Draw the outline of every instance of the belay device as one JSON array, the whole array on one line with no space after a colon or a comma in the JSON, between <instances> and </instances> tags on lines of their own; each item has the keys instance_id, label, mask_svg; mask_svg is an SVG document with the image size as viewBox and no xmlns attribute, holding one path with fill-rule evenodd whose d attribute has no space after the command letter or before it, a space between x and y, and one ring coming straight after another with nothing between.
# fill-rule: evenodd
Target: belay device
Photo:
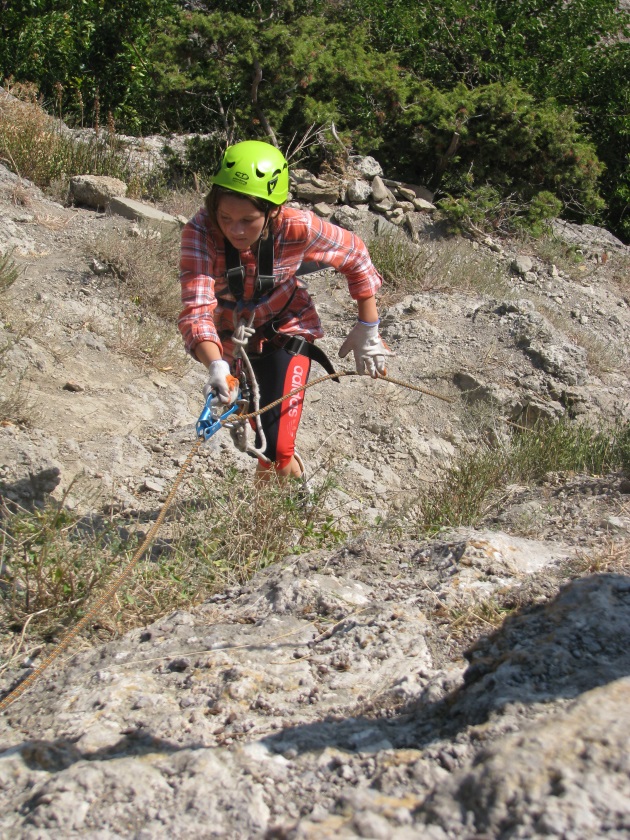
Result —
<instances>
[{"instance_id":1,"label":"belay device","mask_svg":"<svg viewBox=\"0 0 630 840\"><path fill-rule=\"evenodd\" d=\"M239 397L234 403L223 410L223 405L212 391L209 393L202 411L196 425L196 429L197 437L203 438L207 441L211 437L224 425L224 420L239 410L241 394L239 390Z\"/></svg>"}]
</instances>

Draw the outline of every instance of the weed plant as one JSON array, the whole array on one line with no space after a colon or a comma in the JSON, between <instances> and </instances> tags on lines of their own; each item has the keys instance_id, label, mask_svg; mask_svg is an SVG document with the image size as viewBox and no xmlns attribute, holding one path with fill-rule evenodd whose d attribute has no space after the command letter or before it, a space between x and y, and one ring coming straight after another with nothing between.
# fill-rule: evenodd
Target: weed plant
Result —
<instances>
[{"instance_id":1,"label":"weed plant","mask_svg":"<svg viewBox=\"0 0 630 840\"><path fill-rule=\"evenodd\" d=\"M12 258L11 252L7 252L6 254L0 256L0 294L3 293L10 288L17 279L19 272L18 268Z\"/></svg>"},{"instance_id":2,"label":"weed plant","mask_svg":"<svg viewBox=\"0 0 630 840\"><path fill-rule=\"evenodd\" d=\"M12 385L8 380L7 374L13 374L7 362L7 354L13 345L15 339L10 336L10 326L5 325L6 330L0 337L0 376L4 381L2 391L0 395L0 423L22 424L27 425L31 416L32 407L26 390L20 377L12 376ZM19 270L12 258L11 252L0 256L0 296L9 290L18 278Z\"/></svg>"},{"instance_id":3,"label":"weed plant","mask_svg":"<svg viewBox=\"0 0 630 840\"><path fill-rule=\"evenodd\" d=\"M168 232L157 231L139 227L137 236L122 237L115 231L101 237L95 246L90 246L90 252L110 267L120 284L121 292L144 312L156 315L175 325L181 307L180 290L178 276L180 237L178 231Z\"/></svg>"},{"instance_id":4,"label":"weed plant","mask_svg":"<svg viewBox=\"0 0 630 840\"><path fill-rule=\"evenodd\" d=\"M139 306L136 313L125 312L116 323L115 328L105 328L98 330L104 334L107 346L122 356L132 359L145 369L153 368L159 371L169 371L176 374L183 374L189 361L182 349L181 337L174 322L168 322L152 314L143 315Z\"/></svg>"},{"instance_id":5,"label":"weed plant","mask_svg":"<svg viewBox=\"0 0 630 840\"><path fill-rule=\"evenodd\" d=\"M263 486L258 487L231 470L220 485L201 482L196 487L197 499L196 509L188 519L176 539L178 556L196 559L206 571L210 581L221 587L244 582L260 569L290 554L298 554L304 551L336 545L347 536L332 514L324 512L326 499L334 483L329 476L311 499L305 514L303 501L293 482L281 483L273 479Z\"/></svg>"},{"instance_id":6,"label":"weed plant","mask_svg":"<svg viewBox=\"0 0 630 840\"><path fill-rule=\"evenodd\" d=\"M570 316L564 311L559 311L548 305L545 300L533 295L533 301L537 309L553 326L586 351L586 358L589 370L598 375L613 371L623 364L623 355L619 348L614 345L598 332L589 327L581 325L578 320Z\"/></svg>"},{"instance_id":7,"label":"weed plant","mask_svg":"<svg viewBox=\"0 0 630 840\"><path fill-rule=\"evenodd\" d=\"M119 284L119 293L131 307L127 306L113 333L109 331L106 337L107 344L121 354L161 370L182 370L187 361L181 345L181 337L176 327L177 317L181 308L178 276L179 234L140 228L138 236L121 237L115 232L103 236L89 251L110 267Z\"/></svg>"},{"instance_id":8,"label":"weed plant","mask_svg":"<svg viewBox=\"0 0 630 840\"><path fill-rule=\"evenodd\" d=\"M549 264L555 266L574 280L578 280L583 276L584 258L583 254L579 253L577 247L566 243L551 233L547 233L536 241L536 253L543 260Z\"/></svg>"},{"instance_id":9,"label":"weed plant","mask_svg":"<svg viewBox=\"0 0 630 840\"><path fill-rule=\"evenodd\" d=\"M539 424L531 430L524 429L515 432L507 444L494 449L484 444L467 453L447 470L438 484L425 492L419 502L420 515L416 530L421 534L434 533L445 527L476 526L497 505L506 486L515 483L541 483L549 473L583 473L599 475L616 470L630 472L630 423L621 424L611 429L602 431L564 421L553 424Z\"/></svg>"},{"instance_id":10,"label":"weed plant","mask_svg":"<svg viewBox=\"0 0 630 840\"><path fill-rule=\"evenodd\" d=\"M86 141L78 140L65 130L61 122L47 115L37 100L36 90L27 86L17 91L24 99L0 99L0 156L18 176L31 180L41 188L47 188L55 182L66 181L73 175L82 174L107 175L126 181L132 193L140 193L142 188L142 178L139 172L131 163L113 132L107 131Z\"/></svg>"}]
</instances>

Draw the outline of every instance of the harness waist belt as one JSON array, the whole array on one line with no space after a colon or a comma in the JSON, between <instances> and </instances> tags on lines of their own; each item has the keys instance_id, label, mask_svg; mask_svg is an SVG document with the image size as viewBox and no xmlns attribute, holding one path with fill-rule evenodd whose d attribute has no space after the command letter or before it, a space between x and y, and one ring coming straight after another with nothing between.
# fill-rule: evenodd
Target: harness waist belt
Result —
<instances>
[{"instance_id":1,"label":"harness waist belt","mask_svg":"<svg viewBox=\"0 0 630 840\"><path fill-rule=\"evenodd\" d=\"M282 340L279 345L292 355L304 355L321 366L329 374L335 374L336 372L330 360L324 351L318 346L299 336L292 336ZM333 381L340 382L338 376L333 376Z\"/></svg>"}]
</instances>

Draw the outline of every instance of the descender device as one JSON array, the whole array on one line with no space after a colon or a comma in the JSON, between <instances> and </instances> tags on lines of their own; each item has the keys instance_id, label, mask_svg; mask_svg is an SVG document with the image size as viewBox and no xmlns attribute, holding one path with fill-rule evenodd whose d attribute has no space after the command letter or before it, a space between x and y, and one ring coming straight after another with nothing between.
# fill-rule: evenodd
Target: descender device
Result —
<instances>
[{"instance_id":1,"label":"descender device","mask_svg":"<svg viewBox=\"0 0 630 840\"><path fill-rule=\"evenodd\" d=\"M226 419L240 410L243 404L239 390L239 397L233 404L226 406L218 400L213 392L209 393L196 425L197 438L203 438L207 441L211 437L224 425Z\"/></svg>"}]
</instances>

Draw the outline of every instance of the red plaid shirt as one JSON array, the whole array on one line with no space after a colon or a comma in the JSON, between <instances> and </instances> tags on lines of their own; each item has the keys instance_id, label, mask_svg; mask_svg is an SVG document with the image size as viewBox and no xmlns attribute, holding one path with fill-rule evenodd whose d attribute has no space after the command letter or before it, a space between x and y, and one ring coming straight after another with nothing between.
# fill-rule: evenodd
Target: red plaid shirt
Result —
<instances>
[{"instance_id":1,"label":"red plaid shirt","mask_svg":"<svg viewBox=\"0 0 630 840\"><path fill-rule=\"evenodd\" d=\"M312 340L323 336L321 323L313 302L305 286L294 274L302 262L314 260L328 264L346 276L351 297L356 300L371 297L381 287L382 279L372 263L365 244L355 234L323 220L309 211L283 207L274 224L274 264L275 286L271 293L255 303L252 299L257 270L256 258L249 249L239 255L246 272L243 299L238 303L230 293L225 276L226 266L223 236L210 221L205 210L201 210L185 226L182 233L180 276L183 308L178 323L187 351L193 354L195 346L206 339L221 346L223 356L232 358L231 334L234 328L234 313L246 319L254 312L253 327L262 327L280 314L277 330L286 335L300 335Z\"/></svg>"}]
</instances>

